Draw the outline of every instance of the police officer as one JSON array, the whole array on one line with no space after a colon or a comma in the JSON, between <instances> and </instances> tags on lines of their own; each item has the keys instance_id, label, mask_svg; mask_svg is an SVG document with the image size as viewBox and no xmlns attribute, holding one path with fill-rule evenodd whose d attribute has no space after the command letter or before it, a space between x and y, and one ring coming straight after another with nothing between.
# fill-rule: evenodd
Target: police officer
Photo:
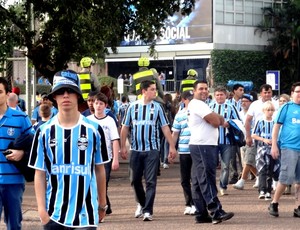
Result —
<instances>
[{"instance_id":1,"label":"police officer","mask_svg":"<svg viewBox=\"0 0 300 230\"><path fill-rule=\"evenodd\" d=\"M88 95L89 94L91 90L92 91L98 90L100 86L99 82L97 78L91 71L91 66L95 64L95 62L93 58L89 57L83 57L80 62L80 66L82 69L79 74L80 83L80 87L82 92L83 99L87 101Z\"/></svg>"},{"instance_id":2,"label":"police officer","mask_svg":"<svg viewBox=\"0 0 300 230\"><path fill-rule=\"evenodd\" d=\"M187 73L187 78L181 81L180 91L182 92L187 91L192 91L193 89L193 85L194 83L197 79L198 75L197 71L193 69L189 69Z\"/></svg>"},{"instance_id":3,"label":"police officer","mask_svg":"<svg viewBox=\"0 0 300 230\"><path fill-rule=\"evenodd\" d=\"M138 61L139 71L134 74L133 75L132 89L132 93L137 95L138 99L141 98L142 93L141 95L140 83L145 80L149 80L154 81L156 82L157 94L156 100L159 102L163 103L162 99L164 95L163 88L158 78L158 74L156 70L157 69L152 68L150 69L147 67L151 64L150 63L149 59L146 57L140 57Z\"/></svg>"}]
</instances>

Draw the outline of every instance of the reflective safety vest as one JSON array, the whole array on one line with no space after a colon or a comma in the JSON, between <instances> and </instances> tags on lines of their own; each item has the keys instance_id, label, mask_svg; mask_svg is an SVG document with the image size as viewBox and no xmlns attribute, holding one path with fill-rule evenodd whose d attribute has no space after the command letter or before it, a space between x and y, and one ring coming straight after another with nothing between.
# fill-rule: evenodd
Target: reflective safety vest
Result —
<instances>
[{"instance_id":1,"label":"reflective safety vest","mask_svg":"<svg viewBox=\"0 0 300 230\"><path fill-rule=\"evenodd\" d=\"M148 70L141 71L134 74L133 75L133 80L135 84L135 88L136 94L138 97L139 98L140 98L142 93L141 90L140 85L142 81L147 80L153 81L154 79L154 77L153 72L154 71L146 69Z\"/></svg>"},{"instance_id":2,"label":"reflective safety vest","mask_svg":"<svg viewBox=\"0 0 300 230\"><path fill-rule=\"evenodd\" d=\"M79 74L80 84L80 88L82 92L82 96L84 100L87 100L88 96L88 95L90 92L92 88L91 87L91 74L89 73L79 73L78 76Z\"/></svg>"},{"instance_id":3,"label":"reflective safety vest","mask_svg":"<svg viewBox=\"0 0 300 230\"><path fill-rule=\"evenodd\" d=\"M181 81L181 92L188 91L193 91L193 86L196 80L194 79L185 79Z\"/></svg>"}]
</instances>

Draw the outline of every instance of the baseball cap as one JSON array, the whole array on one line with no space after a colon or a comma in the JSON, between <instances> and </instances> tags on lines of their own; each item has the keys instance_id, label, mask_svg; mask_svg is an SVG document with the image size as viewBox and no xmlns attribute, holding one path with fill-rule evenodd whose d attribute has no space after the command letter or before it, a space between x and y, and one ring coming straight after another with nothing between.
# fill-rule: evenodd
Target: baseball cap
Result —
<instances>
[{"instance_id":1,"label":"baseball cap","mask_svg":"<svg viewBox=\"0 0 300 230\"><path fill-rule=\"evenodd\" d=\"M54 102L53 95L59 90L63 88L67 88L72 90L77 94L80 96L78 102L80 103L84 102L84 100L82 96L82 93L80 89L80 83L78 75L75 71L69 70L64 70L57 72L54 76L53 82L53 86L51 92L48 96L49 100L50 100L53 102Z\"/></svg>"},{"instance_id":2,"label":"baseball cap","mask_svg":"<svg viewBox=\"0 0 300 230\"><path fill-rule=\"evenodd\" d=\"M243 94L242 98L244 98L252 102L253 102L253 96L249 94Z\"/></svg>"},{"instance_id":3,"label":"baseball cap","mask_svg":"<svg viewBox=\"0 0 300 230\"><path fill-rule=\"evenodd\" d=\"M18 87L13 87L12 90L12 92L18 95L20 94L20 88Z\"/></svg>"}]
</instances>

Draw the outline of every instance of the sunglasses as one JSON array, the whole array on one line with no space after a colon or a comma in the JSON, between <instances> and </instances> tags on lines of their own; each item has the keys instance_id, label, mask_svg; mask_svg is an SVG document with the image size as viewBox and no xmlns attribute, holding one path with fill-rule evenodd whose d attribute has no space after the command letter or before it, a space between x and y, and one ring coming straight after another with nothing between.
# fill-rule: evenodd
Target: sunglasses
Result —
<instances>
[{"instance_id":1,"label":"sunglasses","mask_svg":"<svg viewBox=\"0 0 300 230\"><path fill-rule=\"evenodd\" d=\"M76 93L73 89L69 88L62 88L58 90L55 92L55 95L64 95L66 91L68 94L76 94Z\"/></svg>"}]
</instances>

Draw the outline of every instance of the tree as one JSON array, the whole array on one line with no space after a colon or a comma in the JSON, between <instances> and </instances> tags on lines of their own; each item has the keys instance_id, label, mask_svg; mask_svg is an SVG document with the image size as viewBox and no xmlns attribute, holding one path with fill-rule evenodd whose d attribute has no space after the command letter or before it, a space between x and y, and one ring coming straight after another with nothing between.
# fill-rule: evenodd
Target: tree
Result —
<instances>
[{"instance_id":1,"label":"tree","mask_svg":"<svg viewBox=\"0 0 300 230\"><path fill-rule=\"evenodd\" d=\"M38 71L45 76L51 79L56 71L63 69L68 61L73 60L79 61L82 56L90 56L94 58L102 58L108 54L108 47L112 48L113 52L117 52L116 47L121 43L123 37L134 33L139 34L141 39L147 44L151 41L152 49L155 44L154 40L155 35L160 35L163 23L168 16L180 11L183 14L188 14L192 11L195 0L95 0L86 0L82 1L74 0L25 0L21 3L13 6L7 9L1 3L0 8L0 25L6 25L6 28L11 28L7 31L6 41L19 47L27 47L27 53L26 54ZM32 15L36 25L35 31L30 31L31 19ZM6 44L0 43L0 53L3 46L6 47ZM5 30L0 33L5 35ZM31 14L31 6L33 10L33 14ZM12 33L12 37L8 36Z\"/></svg>"},{"instance_id":2,"label":"tree","mask_svg":"<svg viewBox=\"0 0 300 230\"><path fill-rule=\"evenodd\" d=\"M264 21L258 26L257 31L263 33L267 33L272 35L269 40L270 44L267 48L273 55L274 61L277 67L281 71L281 75L282 83L282 89L288 90L290 86L291 82L300 81L300 52L299 48L300 42L300 0L286 0L282 6L278 5L274 5L274 7L270 8L263 8Z\"/></svg>"}]
</instances>

